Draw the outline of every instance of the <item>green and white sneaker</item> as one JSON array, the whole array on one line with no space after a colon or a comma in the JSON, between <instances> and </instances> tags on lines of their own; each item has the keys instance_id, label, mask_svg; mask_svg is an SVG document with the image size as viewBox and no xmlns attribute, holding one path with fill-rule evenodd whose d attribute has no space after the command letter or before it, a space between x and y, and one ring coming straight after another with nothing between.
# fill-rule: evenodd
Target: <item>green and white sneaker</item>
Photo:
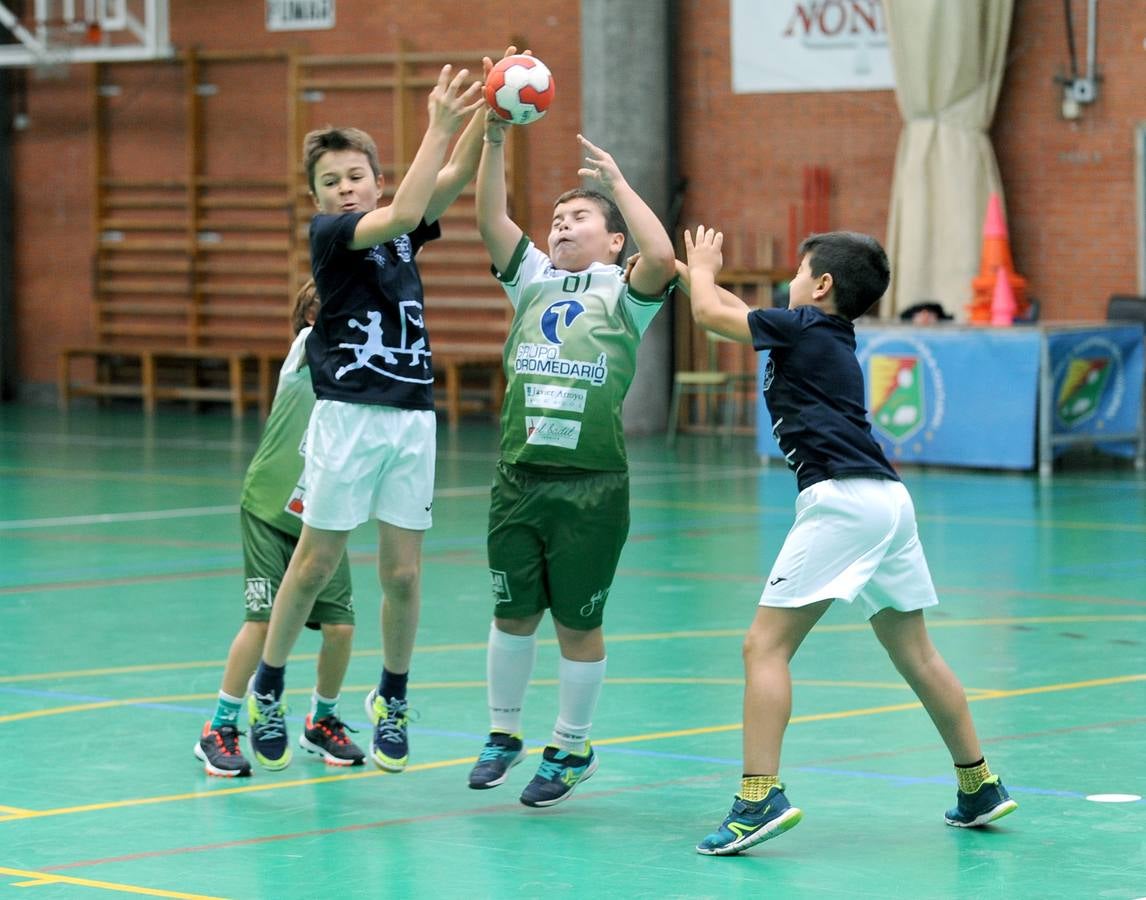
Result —
<instances>
[{"instance_id":1,"label":"green and white sneaker","mask_svg":"<svg viewBox=\"0 0 1146 900\"><path fill-rule=\"evenodd\" d=\"M706 855L734 855L755 845L776 837L794 827L802 818L802 811L790 805L781 785L771 788L763 800L749 801L736 797L729 813L716 831L705 837L696 847L697 852Z\"/></svg>"},{"instance_id":2,"label":"green and white sneaker","mask_svg":"<svg viewBox=\"0 0 1146 900\"><path fill-rule=\"evenodd\" d=\"M1011 798L997 775L992 775L972 795L957 790L957 806L945 812L945 823L955 827L973 828L985 825L1013 812L1019 805Z\"/></svg>"}]
</instances>

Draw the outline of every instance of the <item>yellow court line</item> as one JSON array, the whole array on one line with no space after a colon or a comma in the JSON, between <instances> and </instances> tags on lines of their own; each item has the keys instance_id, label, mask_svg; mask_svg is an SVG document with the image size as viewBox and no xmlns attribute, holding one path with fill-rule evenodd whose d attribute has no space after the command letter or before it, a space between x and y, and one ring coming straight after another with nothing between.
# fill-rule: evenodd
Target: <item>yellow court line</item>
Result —
<instances>
[{"instance_id":1,"label":"yellow court line","mask_svg":"<svg viewBox=\"0 0 1146 900\"><path fill-rule=\"evenodd\" d=\"M0 805L0 813L5 813L20 814L32 811L19 808Z\"/></svg>"},{"instance_id":2,"label":"yellow court line","mask_svg":"<svg viewBox=\"0 0 1146 900\"><path fill-rule=\"evenodd\" d=\"M223 668L225 660L145 664L75 670L65 670L0 677L0 685L54 680L85 679L105 676L209 668ZM1094 614L1088 615L1018 616L975 619L946 619L928 618L928 629L1030 624L1060 624L1110 622L1146 622L1146 614ZM668 640L744 637L747 625L742 628L674 631L608 635L608 643L620 643ZM487 650L487 642L464 642L417 647L418 654ZM840 633L863 632L870 630L870 624L863 623L817 624L814 633ZM377 647L353 651L353 657L378 657L382 652ZM317 653L291 655L288 662L314 661ZM551 637L538 640L539 646L555 646L558 642Z\"/></svg>"},{"instance_id":3,"label":"yellow court line","mask_svg":"<svg viewBox=\"0 0 1146 900\"><path fill-rule=\"evenodd\" d=\"M0 724L54 716L124 707L215 700L217 692L197 693L116 699L32 710L0 716ZM743 686L743 677L716 678L712 677L610 677L605 680L608 685L678 685ZM793 685L900 690L908 690L906 683L804 679L793 679ZM488 683L484 680L465 680L460 681L416 682L411 685L411 690L484 689ZM556 678L531 679L530 685L551 687L560 684ZM284 691L287 696L310 696L313 688L295 688ZM368 691L375 685L343 685L344 692ZM966 688L981 693L986 689Z\"/></svg>"},{"instance_id":4,"label":"yellow court line","mask_svg":"<svg viewBox=\"0 0 1146 900\"><path fill-rule=\"evenodd\" d=\"M378 777L391 773L373 770L275 783L226 788L172 795L130 799L63 808L26 812L0 817L0 823L14 821L190 800L200 800L219 796L249 793L341 781ZM1039 693L1058 692L1142 681L1146 681L1146 673L998 691L967 698L969 702L1000 699ZM593 740L595 746L606 746L733 731L742 729L742 722ZM791 718L790 724L801 724L897 712L921 708L921 703L913 702L805 715ZM416 772L473 764L474 756L410 765L406 772ZM530 748L529 754L538 754L542 748Z\"/></svg>"},{"instance_id":5,"label":"yellow court line","mask_svg":"<svg viewBox=\"0 0 1146 900\"><path fill-rule=\"evenodd\" d=\"M148 888L132 885L94 880L34 871L0 867L0 874L25 878L29 881L9 885L16 887L38 887L50 884L66 884L120 892L130 894L174 898L182 898L182 900L226 900L220 897Z\"/></svg>"}]
</instances>

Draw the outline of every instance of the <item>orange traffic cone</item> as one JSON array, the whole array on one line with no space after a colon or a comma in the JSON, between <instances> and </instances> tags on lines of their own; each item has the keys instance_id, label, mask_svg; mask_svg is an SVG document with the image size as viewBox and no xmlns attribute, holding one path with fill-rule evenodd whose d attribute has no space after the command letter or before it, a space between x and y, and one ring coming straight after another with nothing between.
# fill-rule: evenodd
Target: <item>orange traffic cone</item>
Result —
<instances>
[{"instance_id":1,"label":"orange traffic cone","mask_svg":"<svg viewBox=\"0 0 1146 900\"><path fill-rule=\"evenodd\" d=\"M1006 225L1003 217L1000 199L996 193L992 193L989 198L984 223L979 275L972 279L973 297L967 307L968 321L972 324L994 324L993 302L998 290L1000 276L1004 279L1010 295L1009 301L1003 296L1002 302L1011 308L1009 323L1018 315L1025 315L1028 307L1026 296L1026 279L1015 273Z\"/></svg>"}]
</instances>

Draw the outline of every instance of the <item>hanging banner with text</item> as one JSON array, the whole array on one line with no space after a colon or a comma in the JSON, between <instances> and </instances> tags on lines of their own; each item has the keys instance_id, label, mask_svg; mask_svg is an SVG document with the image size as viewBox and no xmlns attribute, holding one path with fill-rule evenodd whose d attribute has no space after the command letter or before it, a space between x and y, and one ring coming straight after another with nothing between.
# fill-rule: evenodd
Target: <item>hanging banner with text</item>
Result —
<instances>
[{"instance_id":1,"label":"hanging banner with text","mask_svg":"<svg viewBox=\"0 0 1146 900\"><path fill-rule=\"evenodd\" d=\"M894 77L884 11L880 0L731 0L732 85L734 93L883 90L894 89Z\"/></svg>"}]
</instances>

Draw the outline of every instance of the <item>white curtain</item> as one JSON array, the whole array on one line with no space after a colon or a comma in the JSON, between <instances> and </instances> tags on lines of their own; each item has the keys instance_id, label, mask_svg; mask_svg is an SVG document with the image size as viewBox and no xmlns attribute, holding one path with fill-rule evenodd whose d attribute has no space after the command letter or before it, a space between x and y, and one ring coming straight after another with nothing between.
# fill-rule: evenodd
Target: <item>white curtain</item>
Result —
<instances>
[{"instance_id":1,"label":"white curtain","mask_svg":"<svg viewBox=\"0 0 1146 900\"><path fill-rule=\"evenodd\" d=\"M971 279L978 273L983 219L990 192L1003 194L996 159L987 132L994 114L1005 63L1014 0L883 0L896 79L896 96L905 123L898 143L886 246L892 266L892 283L880 306L880 315L887 318L924 299L936 300L959 319L965 318L965 307L971 296Z\"/></svg>"}]
</instances>

